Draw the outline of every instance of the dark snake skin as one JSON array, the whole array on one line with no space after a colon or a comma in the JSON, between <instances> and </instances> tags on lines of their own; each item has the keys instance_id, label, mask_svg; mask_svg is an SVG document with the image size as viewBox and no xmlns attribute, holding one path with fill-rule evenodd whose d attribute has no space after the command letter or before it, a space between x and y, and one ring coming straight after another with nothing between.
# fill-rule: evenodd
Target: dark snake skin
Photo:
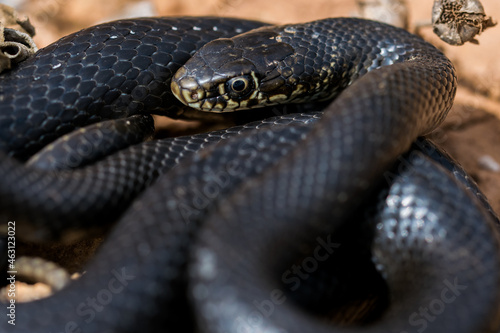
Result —
<instances>
[{"instance_id":1,"label":"dark snake skin","mask_svg":"<svg viewBox=\"0 0 500 333\"><path fill-rule=\"evenodd\" d=\"M105 119L121 118L140 113L152 113L178 117L186 112L170 91L170 78L181 65L200 47L212 39L231 36L264 25L260 22L213 18L186 18L181 20L164 18L145 18L141 19L117 21L86 29L68 36L41 50L32 58L22 63L20 68L3 76L0 88L0 127L0 149L20 159L25 159L56 138L77 128Z\"/></svg>"},{"instance_id":2,"label":"dark snake skin","mask_svg":"<svg viewBox=\"0 0 500 333\"><path fill-rule=\"evenodd\" d=\"M30 127L26 120L49 114L52 108L33 110L43 101L18 107L14 91L8 89L24 69L16 70L0 83L2 155L0 166L0 207L4 219L19 219L19 237L45 238L93 227L99 226L92 211L101 202L116 202L100 211L109 219L119 217L111 212L126 207L144 187L159 178L136 199L112 228L107 239L81 278L50 298L27 304L16 304L16 327L1 320L0 331L18 332L388 332L497 332L500 326L500 262L498 224L481 196L462 170L425 140L409 150L416 137L430 132L445 118L453 100L457 82L452 64L440 51L407 32L378 23L355 19L330 19L292 27L268 29L304 55L292 70L312 73L332 53L340 87L350 86L327 107L323 115L287 115L255 124L197 137L148 142L127 148L97 163L74 171L41 171L13 159L12 155L25 160L31 153L71 128L102 119L101 113L115 117L113 107L103 106L108 97L78 96L75 105L81 105L84 121L65 125ZM171 26L161 34L165 40L176 39L178 51L183 50L182 37L170 37L172 25L201 34L214 31L211 19L172 18L126 21L116 24L125 36L121 44L132 43L138 53L142 43L135 38L143 24L156 33L156 24ZM45 51L55 55L74 54L64 48L71 38L95 37L98 47L85 49L75 42L75 57L86 63L105 49L112 33L92 33L110 28L110 24L84 31ZM348 327L339 323L334 311L344 315L351 305L374 300L364 321ZM131 90L124 90L118 96L139 109L118 115L155 112L161 103L155 98L137 102ZM47 84L69 76L46 71L47 79L33 94L59 95ZM51 226L35 210L64 216ZM23 84L30 84L37 71L28 73ZM219 19L218 27L240 24ZM105 198L123 195L125 203ZM59 111L46 119L63 117ZM82 205L72 196L93 204ZM227 34L236 33L236 25ZM308 47L315 51L302 53Z\"/></svg>"}]
</instances>

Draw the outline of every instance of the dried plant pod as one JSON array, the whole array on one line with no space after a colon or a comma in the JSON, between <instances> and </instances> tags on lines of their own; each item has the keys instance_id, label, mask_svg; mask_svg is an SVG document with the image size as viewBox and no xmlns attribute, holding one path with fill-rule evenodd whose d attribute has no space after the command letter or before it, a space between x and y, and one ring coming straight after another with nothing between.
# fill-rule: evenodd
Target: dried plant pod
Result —
<instances>
[{"instance_id":1,"label":"dried plant pod","mask_svg":"<svg viewBox=\"0 0 500 333\"><path fill-rule=\"evenodd\" d=\"M32 38L36 31L27 18L23 19L20 19L17 13L11 7L4 5L0 5L0 72L10 68L14 64L24 60L36 52L37 48Z\"/></svg>"},{"instance_id":2,"label":"dried plant pod","mask_svg":"<svg viewBox=\"0 0 500 333\"><path fill-rule=\"evenodd\" d=\"M497 25L492 18L486 16L485 11L479 0L435 0L432 11L432 21L434 33L447 43L453 45L462 45L467 42L478 44L478 42L474 37L489 27Z\"/></svg>"}]
</instances>

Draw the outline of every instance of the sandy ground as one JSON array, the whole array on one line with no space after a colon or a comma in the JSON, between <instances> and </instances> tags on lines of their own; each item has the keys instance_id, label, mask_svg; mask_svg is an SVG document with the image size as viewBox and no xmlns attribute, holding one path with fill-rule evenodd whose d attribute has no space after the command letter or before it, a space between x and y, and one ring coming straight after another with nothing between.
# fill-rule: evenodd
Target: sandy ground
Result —
<instances>
[{"instance_id":1,"label":"sandy ground","mask_svg":"<svg viewBox=\"0 0 500 333\"><path fill-rule=\"evenodd\" d=\"M436 141L461 163L476 180L496 211L500 213L500 151L495 149L500 141L500 60L497 54L497 49L500 44L500 28L496 27L484 32L479 38L480 45L469 44L459 47L449 46L433 35L430 27L420 29L423 36L444 51L456 65L459 75L459 88L455 104L448 118L437 132ZM208 15L231 16L261 20L278 23L300 22L329 17L354 15L356 11L354 0L255 0L251 1L235 0L171 0L167 1L155 0L148 1L90 0L47 0L17 1L2 1L9 5L15 5L20 12L29 16L37 31L36 42L41 47L66 34L97 23L123 17L162 15ZM49 257L59 257L72 271L77 270L86 257L85 253L92 252L98 242L85 242L79 246L67 249L55 248ZM411 28L430 21L430 14L433 0L409 0ZM500 0L482 0L487 14L495 18L500 19Z\"/></svg>"}]
</instances>

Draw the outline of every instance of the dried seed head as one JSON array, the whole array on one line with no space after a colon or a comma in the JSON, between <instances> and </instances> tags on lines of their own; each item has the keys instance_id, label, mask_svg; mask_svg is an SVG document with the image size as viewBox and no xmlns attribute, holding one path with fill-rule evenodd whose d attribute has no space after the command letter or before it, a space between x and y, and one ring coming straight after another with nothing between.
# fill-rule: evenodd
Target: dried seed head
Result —
<instances>
[{"instance_id":1,"label":"dried seed head","mask_svg":"<svg viewBox=\"0 0 500 333\"><path fill-rule=\"evenodd\" d=\"M11 7L0 4L0 72L11 68L12 64L13 64L23 61L32 55L38 50L32 38L35 32L33 27L28 19L23 20L19 18L16 12Z\"/></svg>"},{"instance_id":2,"label":"dried seed head","mask_svg":"<svg viewBox=\"0 0 500 333\"><path fill-rule=\"evenodd\" d=\"M491 17L487 17L483 7L479 0L435 0L432 12L432 20L434 33L438 35L442 40L452 45L462 45L466 42L471 42L477 44L478 42L474 37L489 27L495 26L496 24Z\"/></svg>"}]
</instances>

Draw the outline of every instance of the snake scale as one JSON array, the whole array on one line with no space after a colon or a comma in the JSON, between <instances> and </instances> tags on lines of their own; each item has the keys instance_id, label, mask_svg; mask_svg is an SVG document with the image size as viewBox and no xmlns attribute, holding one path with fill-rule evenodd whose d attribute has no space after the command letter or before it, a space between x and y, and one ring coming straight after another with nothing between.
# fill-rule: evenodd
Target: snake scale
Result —
<instances>
[{"instance_id":1,"label":"snake scale","mask_svg":"<svg viewBox=\"0 0 500 333\"><path fill-rule=\"evenodd\" d=\"M16 220L17 236L37 240L83 235L90 229L101 230L104 222L117 219L104 243L81 277L47 299L16 306L14 327L5 318L0 323L1 332L390 332L498 332L500 325L500 258L497 220L469 177L434 145L417 137L431 132L445 118L455 95L456 79L453 66L442 53L419 38L397 28L370 21L342 18L285 26L268 26L259 22L217 18L148 18L117 21L82 30L46 47L0 79L0 205L2 221ZM323 112L287 114L224 130L187 137L147 141L117 151L95 163L68 170L45 170L34 162L22 163L48 144L74 151L74 143L92 140L85 133L119 132L151 125L150 114L204 118L207 113L186 108L183 104L213 112L292 102L307 102L313 99L324 101ZM100 123L122 118L126 122L108 126ZM62 135L89 125L73 138ZM149 134L127 137L130 143L149 136ZM339 321L340 316L354 319L350 326Z\"/></svg>"}]
</instances>

